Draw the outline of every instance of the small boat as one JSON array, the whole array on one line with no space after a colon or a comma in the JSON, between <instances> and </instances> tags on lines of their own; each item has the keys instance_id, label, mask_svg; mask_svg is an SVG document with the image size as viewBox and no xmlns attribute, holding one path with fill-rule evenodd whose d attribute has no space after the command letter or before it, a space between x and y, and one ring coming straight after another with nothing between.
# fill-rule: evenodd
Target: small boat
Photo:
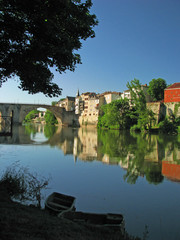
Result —
<instances>
[{"instance_id":1,"label":"small boat","mask_svg":"<svg viewBox=\"0 0 180 240\"><path fill-rule=\"evenodd\" d=\"M122 214L117 214L109 213L105 214L91 213L81 212L75 211L73 212L63 212L57 215L60 217L71 220L77 222L81 222L93 225L100 227L107 227L124 230L124 219Z\"/></svg>"},{"instance_id":2,"label":"small boat","mask_svg":"<svg viewBox=\"0 0 180 240\"><path fill-rule=\"evenodd\" d=\"M45 201L45 208L54 212L58 214L64 211L72 211L75 207L74 208L75 202L75 197L67 195L62 194L57 192L53 192L53 193L49 195Z\"/></svg>"}]
</instances>

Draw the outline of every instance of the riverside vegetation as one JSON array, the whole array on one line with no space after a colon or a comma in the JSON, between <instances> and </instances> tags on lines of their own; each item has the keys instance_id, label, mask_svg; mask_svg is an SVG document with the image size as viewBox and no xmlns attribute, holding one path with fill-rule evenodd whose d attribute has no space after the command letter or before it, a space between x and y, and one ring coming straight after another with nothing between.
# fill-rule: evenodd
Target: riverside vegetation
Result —
<instances>
[{"instance_id":1,"label":"riverside vegetation","mask_svg":"<svg viewBox=\"0 0 180 240\"><path fill-rule=\"evenodd\" d=\"M100 114L98 121L98 128L119 129L129 129L132 131L146 132L157 131L157 130L164 133L172 134L178 133L180 124L180 118L172 114L170 116L163 119L158 123L156 124L155 115L152 111L147 108L146 103L145 95L141 89L141 85L139 80L135 79L128 83L127 85L130 91L131 96L131 100L125 99L116 100L111 102L110 104L104 105L101 107ZM160 97L163 97L162 93ZM153 94L154 97L154 91Z\"/></svg>"}]
</instances>

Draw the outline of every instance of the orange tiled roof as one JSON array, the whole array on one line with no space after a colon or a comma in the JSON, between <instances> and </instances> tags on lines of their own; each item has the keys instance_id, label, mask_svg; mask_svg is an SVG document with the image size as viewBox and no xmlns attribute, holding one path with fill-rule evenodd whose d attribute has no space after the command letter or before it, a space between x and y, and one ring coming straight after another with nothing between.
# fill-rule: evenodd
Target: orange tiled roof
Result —
<instances>
[{"instance_id":1,"label":"orange tiled roof","mask_svg":"<svg viewBox=\"0 0 180 240\"><path fill-rule=\"evenodd\" d=\"M180 83L175 83L169 86L169 87L164 90L167 90L176 88L180 88Z\"/></svg>"},{"instance_id":2,"label":"orange tiled roof","mask_svg":"<svg viewBox=\"0 0 180 240\"><path fill-rule=\"evenodd\" d=\"M102 95L112 94L121 95L121 92L112 91L114 92L110 91L107 91L101 94Z\"/></svg>"}]
</instances>

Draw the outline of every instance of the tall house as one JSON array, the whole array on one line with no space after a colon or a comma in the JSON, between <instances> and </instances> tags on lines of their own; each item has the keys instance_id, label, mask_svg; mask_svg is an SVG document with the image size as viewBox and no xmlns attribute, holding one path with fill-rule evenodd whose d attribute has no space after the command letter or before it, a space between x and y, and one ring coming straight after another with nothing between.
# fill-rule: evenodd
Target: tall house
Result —
<instances>
[{"instance_id":1,"label":"tall house","mask_svg":"<svg viewBox=\"0 0 180 240\"><path fill-rule=\"evenodd\" d=\"M145 96L146 100L146 102L152 102L152 98L151 97L148 93L148 91L147 91L149 87L148 88L147 84L143 84L145 85L141 85L141 89L143 92ZM121 94L123 95L121 95L123 99L126 98L130 100L131 98L130 90L126 90ZM135 90L136 89L132 90L135 91Z\"/></svg>"},{"instance_id":2,"label":"tall house","mask_svg":"<svg viewBox=\"0 0 180 240\"><path fill-rule=\"evenodd\" d=\"M80 96L76 98L75 102L76 106L76 113L80 114L79 121L80 119L80 124L93 124L91 125L97 124L99 112L99 97L96 93L92 92L87 92L80 95Z\"/></svg>"},{"instance_id":3,"label":"tall house","mask_svg":"<svg viewBox=\"0 0 180 240\"><path fill-rule=\"evenodd\" d=\"M146 102L152 102L153 99L152 98L148 93L148 88L149 88L147 84L143 84L145 85L141 85L141 88L145 96L146 100Z\"/></svg>"},{"instance_id":4,"label":"tall house","mask_svg":"<svg viewBox=\"0 0 180 240\"><path fill-rule=\"evenodd\" d=\"M55 105L63 108L65 108L66 111L74 111L75 109L75 97L73 97L67 96L66 98L59 101L57 101L59 102Z\"/></svg>"},{"instance_id":5,"label":"tall house","mask_svg":"<svg viewBox=\"0 0 180 240\"><path fill-rule=\"evenodd\" d=\"M88 92L84 93L79 96L76 97L75 102L75 113L80 115L79 118L80 125L87 125L85 124L92 125L97 125L99 116L100 108L102 105L110 103L114 100L120 99L121 95L121 93L119 92L109 92L111 91L100 94L97 94L93 92Z\"/></svg>"},{"instance_id":6,"label":"tall house","mask_svg":"<svg viewBox=\"0 0 180 240\"><path fill-rule=\"evenodd\" d=\"M75 102L75 114L79 114L81 115L87 113L88 106L88 102L90 97L95 97L96 94L93 92L85 92L87 93L83 93L79 96L80 95L76 95Z\"/></svg>"},{"instance_id":7,"label":"tall house","mask_svg":"<svg viewBox=\"0 0 180 240\"><path fill-rule=\"evenodd\" d=\"M124 100L126 98L130 100L131 99L130 90L125 90L122 94L121 96Z\"/></svg>"},{"instance_id":8,"label":"tall house","mask_svg":"<svg viewBox=\"0 0 180 240\"><path fill-rule=\"evenodd\" d=\"M100 95L104 97L104 104L108 104L115 100L117 100L121 98L121 93L119 92L114 92L108 91L103 93Z\"/></svg>"},{"instance_id":9,"label":"tall house","mask_svg":"<svg viewBox=\"0 0 180 240\"><path fill-rule=\"evenodd\" d=\"M164 101L165 103L172 102L180 102L180 83L175 83L173 84L164 90Z\"/></svg>"}]
</instances>

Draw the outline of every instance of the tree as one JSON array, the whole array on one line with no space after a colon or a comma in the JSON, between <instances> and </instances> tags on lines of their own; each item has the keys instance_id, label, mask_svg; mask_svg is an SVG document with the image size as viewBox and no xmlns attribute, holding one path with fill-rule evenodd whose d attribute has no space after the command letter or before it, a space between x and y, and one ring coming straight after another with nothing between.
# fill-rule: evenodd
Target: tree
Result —
<instances>
[{"instance_id":1,"label":"tree","mask_svg":"<svg viewBox=\"0 0 180 240\"><path fill-rule=\"evenodd\" d=\"M45 177L40 177L39 174L29 172L28 168L22 167L19 166L17 162L15 162L15 163L8 167L7 169L0 178L0 190L3 191L8 194L9 197L15 199L22 201L29 201L36 202L37 206L41 209L42 191L44 189L46 189L49 182L49 179L43 178Z\"/></svg>"},{"instance_id":2,"label":"tree","mask_svg":"<svg viewBox=\"0 0 180 240\"><path fill-rule=\"evenodd\" d=\"M141 129L146 130L148 129L149 131L151 128L151 122L155 120L154 118L154 114L151 110L147 109L146 104L146 100L145 95L141 87L140 81L137 79L135 79L130 82L130 84L128 81L127 86L130 91L131 99L130 99L132 106L134 106L137 116L138 120L138 125Z\"/></svg>"},{"instance_id":3,"label":"tree","mask_svg":"<svg viewBox=\"0 0 180 240\"><path fill-rule=\"evenodd\" d=\"M57 102L58 101L55 101L51 102L52 107L53 106L56 106Z\"/></svg>"},{"instance_id":4,"label":"tree","mask_svg":"<svg viewBox=\"0 0 180 240\"><path fill-rule=\"evenodd\" d=\"M141 88L141 84L139 80L134 78L134 80L131 80L130 84L128 81L127 86L130 91L130 97L131 95L130 99L131 105L135 106L136 107L136 111L140 112L139 113L145 110L146 108L146 99L144 93Z\"/></svg>"},{"instance_id":5,"label":"tree","mask_svg":"<svg viewBox=\"0 0 180 240\"><path fill-rule=\"evenodd\" d=\"M148 91L149 95L153 98L154 101L158 101L164 99L164 90L167 86L166 81L164 79L160 78L156 79L152 79L149 83L149 86Z\"/></svg>"},{"instance_id":6,"label":"tree","mask_svg":"<svg viewBox=\"0 0 180 240\"><path fill-rule=\"evenodd\" d=\"M57 124L58 122L56 118L53 113L48 110L47 110L44 117L45 119L46 124Z\"/></svg>"},{"instance_id":7,"label":"tree","mask_svg":"<svg viewBox=\"0 0 180 240\"><path fill-rule=\"evenodd\" d=\"M20 80L19 88L33 94L40 92L50 97L60 95L62 89L58 87L58 85L52 82L53 75L49 68L55 67L59 73L65 72L67 70L74 71L76 64L81 63L80 55L75 52L82 47L82 40L85 40L90 37L93 38L95 35L93 28L98 22L95 15L90 13L90 9L92 5L91 0L87 0L83 3L79 0L22 0L0 0L0 47L1 51L0 56L0 86L11 77L18 76Z\"/></svg>"},{"instance_id":8,"label":"tree","mask_svg":"<svg viewBox=\"0 0 180 240\"><path fill-rule=\"evenodd\" d=\"M108 127L115 126L119 128L120 129L125 129L130 127L132 120L131 118L133 114L132 115L132 111L130 111L130 107L128 99L121 99L113 101L109 104L101 106L102 116L99 117L99 125L104 127Z\"/></svg>"},{"instance_id":9,"label":"tree","mask_svg":"<svg viewBox=\"0 0 180 240\"><path fill-rule=\"evenodd\" d=\"M37 110L33 110L27 114L24 120L24 122L30 122L34 119L39 115L39 111Z\"/></svg>"}]
</instances>

